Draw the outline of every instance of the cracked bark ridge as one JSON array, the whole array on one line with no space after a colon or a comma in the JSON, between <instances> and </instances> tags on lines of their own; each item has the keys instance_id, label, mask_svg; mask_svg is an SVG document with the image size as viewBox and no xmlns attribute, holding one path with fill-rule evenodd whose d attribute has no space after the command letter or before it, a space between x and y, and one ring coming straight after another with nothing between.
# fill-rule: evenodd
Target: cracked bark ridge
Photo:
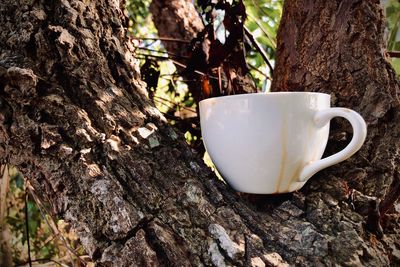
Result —
<instances>
[{"instance_id":1,"label":"cracked bark ridge","mask_svg":"<svg viewBox=\"0 0 400 267\"><path fill-rule=\"evenodd\" d=\"M172 130L147 97L144 84L140 81L137 65L125 36L126 21L119 1L65 1L25 0L20 2L2 1L0 7L0 162L6 161L18 167L30 181L40 197L52 206L52 215L68 220L76 230L84 247L99 266L242 266L250 264L254 266L275 266L288 264L303 266L328 265L348 265L383 266L398 263L398 225L391 223L391 227L385 228L383 239L377 239L366 230L364 216L353 209L349 197L350 193L345 180L327 172L325 179L313 178L303 191L287 195L262 197L257 203L246 202L217 178L187 146L183 137ZM380 128L378 122L369 128Z\"/></svg>"}]
</instances>

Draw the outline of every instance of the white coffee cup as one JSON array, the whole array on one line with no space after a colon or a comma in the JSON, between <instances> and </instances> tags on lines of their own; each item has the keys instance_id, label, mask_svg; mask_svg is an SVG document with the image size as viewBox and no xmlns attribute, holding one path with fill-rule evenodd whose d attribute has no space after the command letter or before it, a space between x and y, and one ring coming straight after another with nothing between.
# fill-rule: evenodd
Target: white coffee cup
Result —
<instances>
[{"instance_id":1,"label":"white coffee cup","mask_svg":"<svg viewBox=\"0 0 400 267\"><path fill-rule=\"evenodd\" d=\"M278 92L269 93L244 94L205 99L200 102L200 116L203 141L212 161L226 182L238 191L255 194L271 194L291 192L300 189L311 176L323 169L347 159L360 149L365 139L367 131L365 121L357 112L346 108L330 108L330 95L321 93L301 92ZM330 120L335 117L342 117L348 120L353 128L353 136L351 142L341 151L328 157L321 159L328 140Z\"/></svg>"}]
</instances>

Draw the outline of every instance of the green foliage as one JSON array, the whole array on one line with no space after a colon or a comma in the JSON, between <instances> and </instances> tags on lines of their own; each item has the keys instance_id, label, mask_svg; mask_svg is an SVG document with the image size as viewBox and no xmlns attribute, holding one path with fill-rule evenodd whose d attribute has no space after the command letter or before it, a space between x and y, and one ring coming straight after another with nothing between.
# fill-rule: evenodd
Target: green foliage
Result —
<instances>
[{"instance_id":1,"label":"green foliage","mask_svg":"<svg viewBox=\"0 0 400 267\"><path fill-rule=\"evenodd\" d=\"M7 206L5 221L9 227L11 240L10 240L13 259L13 264L18 265L28 263L28 238L26 230L28 228L29 235L30 255L33 261L36 259L46 259L42 262L50 262L53 260L64 263L72 263L69 257L69 248L75 250L80 254L85 253L80 246L76 236L62 220L57 220L57 226L51 226L53 220L43 206L40 208L36 198L31 193L27 194L27 186L21 173L15 168L10 168L10 183L6 206ZM27 209L28 218L25 217L25 209ZM66 243L70 247L66 248Z\"/></svg>"},{"instance_id":2,"label":"green foliage","mask_svg":"<svg viewBox=\"0 0 400 267\"><path fill-rule=\"evenodd\" d=\"M392 58L391 57L390 62L392 66L395 70L397 74L397 76L400 76L400 58Z\"/></svg>"},{"instance_id":3,"label":"green foliage","mask_svg":"<svg viewBox=\"0 0 400 267\"><path fill-rule=\"evenodd\" d=\"M400 0L389 0L385 2L386 9L387 27L387 47L388 51L400 51ZM390 61L397 74L400 75L400 58L391 58Z\"/></svg>"},{"instance_id":4,"label":"green foliage","mask_svg":"<svg viewBox=\"0 0 400 267\"><path fill-rule=\"evenodd\" d=\"M247 20L245 24L257 41L265 51L271 64L274 65L276 54L277 33L282 12L283 1L269 0L264 0L260 1L256 0L243 0L246 7ZM269 90L270 83L268 79L272 78L272 74L265 61L259 53L252 50L247 55L248 63L253 67L251 73L255 80L257 87L265 91Z\"/></svg>"},{"instance_id":5,"label":"green foliage","mask_svg":"<svg viewBox=\"0 0 400 267\"><path fill-rule=\"evenodd\" d=\"M400 51L400 2L397 0L389 0L386 4L386 10L387 26L388 32L387 45L387 49L390 50L395 50Z\"/></svg>"},{"instance_id":6,"label":"green foliage","mask_svg":"<svg viewBox=\"0 0 400 267\"><path fill-rule=\"evenodd\" d=\"M248 17L246 23L247 28L249 29L256 38L258 42L264 46L266 51L273 60L275 58L276 42L277 44L276 38L278 27L282 12L282 1L263 0L265 1L248 0L244 1L246 8L246 13Z\"/></svg>"},{"instance_id":7,"label":"green foliage","mask_svg":"<svg viewBox=\"0 0 400 267\"><path fill-rule=\"evenodd\" d=\"M150 12L149 11L150 0L130 0L126 1L126 10L127 10L130 21L130 31L134 33L138 33L140 28L141 28L145 27L147 20L148 22Z\"/></svg>"}]
</instances>

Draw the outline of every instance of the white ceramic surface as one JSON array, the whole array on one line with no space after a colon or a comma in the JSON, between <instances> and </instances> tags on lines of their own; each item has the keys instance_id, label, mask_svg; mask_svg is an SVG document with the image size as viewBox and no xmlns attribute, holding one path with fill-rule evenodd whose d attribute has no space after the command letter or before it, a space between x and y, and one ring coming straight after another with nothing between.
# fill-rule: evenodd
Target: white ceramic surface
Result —
<instances>
[{"instance_id":1,"label":"white ceramic surface","mask_svg":"<svg viewBox=\"0 0 400 267\"><path fill-rule=\"evenodd\" d=\"M310 177L320 170L343 161L360 149L366 137L366 124L360 115L352 110L344 108L330 108L330 95L321 93L297 92L281 92L277 93L268 93L246 94L213 98L207 99L200 102L200 116L203 141L212 161L224 179L237 191L256 194L268 194L292 192L301 188ZM353 138L346 148L335 154L321 160L328 139L330 119L337 116L348 119L353 128Z\"/></svg>"}]
</instances>

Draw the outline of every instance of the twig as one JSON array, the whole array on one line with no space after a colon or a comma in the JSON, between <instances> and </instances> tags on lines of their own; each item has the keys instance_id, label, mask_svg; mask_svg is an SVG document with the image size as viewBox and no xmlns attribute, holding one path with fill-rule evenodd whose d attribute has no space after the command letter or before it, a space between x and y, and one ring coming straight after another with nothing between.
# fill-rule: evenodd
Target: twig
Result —
<instances>
[{"instance_id":1,"label":"twig","mask_svg":"<svg viewBox=\"0 0 400 267\"><path fill-rule=\"evenodd\" d=\"M161 37L130 37L131 39L140 40L157 40L169 42L176 42L185 43L189 43L192 41L180 39L175 38Z\"/></svg>"},{"instance_id":2,"label":"twig","mask_svg":"<svg viewBox=\"0 0 400 267\"><path fill-rule=\"evenodd\" d=\"M28 193L27 186L25 186L25 221L26 233L27 237L28 253L29 266L32 267L31 250L30 245L29 228L28 208Z\"/></svg>"},{"instance_id":3,"label":"twig","mask_svg":"<svg viewBox=\"0 0 400 267\"><path fill-rule=\"evenodd\" d=\"M208 77L216 80L220 80L219 79L218 77L207 74L198 70L194 70L194 72L200 75L204 76L208 76ZM185 68L188 67L184 64L175 60L171 59L172 62L177 65L181 67ZM226 79L221 79L224 81L226 81Z\"/></svg>"},{"instance_id":4,"label":"twig","mask_svg":"<svg viewBox=\"0 0 400 267\"><path fill-rule=\"evenodd\" d=\"M160 60L172 60L169 57L165 56L161 56L149 54L147 54L135 52L136 55L143 56L141 57L136 56L137 59L144 59L144 61L147 57L151 57L156 58Z\"/></svg>"},{"instance_id":5,"label":"twig","mask_svg":"<svg viewBox=\"0 0 400 267\"><path fill-rule=\"evenodd\" d=\"M9 182L10 178L9 173L9 168L7 164L3 164L5 165L0 165L0 175L2 176L1 180L0 197L0 233L2 228L4 221L6 206L6 199L7 193L9 186Z\"/></svg>"},{"instance_id":6,"label":"twig","mask_svg":"<svg viewBox=\"0 0 400 267\"><path fill-rule=\"evenodd\" d=\"M246 13L246 15L256 23L259 28L271 42L274 47L273 47L275 50L277 45L276 42L273 38L271 38L267 32L263 27L258 21L258 20L249 14Z\"/></svg>"},{"instance_id":7,"label":"twig","mask_svg":"<svg viewBox=\"0 0 400 267\"><path fill-rule=\"evenodd\" d=\"M264 60L268 66L272 75L273 72L273 68L269 61L268 57L267 57L266 53L248 29L244 26L244 31L246 35L250 40L252 42L256 49L261 55Z\"/></svg>"},{"instance_id":8,"label":"twig","mask_svg":"<svg viewBox=\"0 0 400 267\"><path fill-rule=\"evenodd\" d=\"M178 79L174 78L170 79L168 78L164 78L166 77L165 75L163 76L161 76L161 74L159 78L164 80L173 82L174 87L175 86L177 82L185 83L190 82L194 82L199 80L196 79ZM174 77L176 76L172 76L170 77Z\"/></svg>"},{"instance_id":9,"label":"twig","mask_svg":"<svg viewBox=\"0 0 400 267\"><path fill-rule=\"evenodd\" d=\"M169 104L162 101L155 99L153 99L154 101L169 108L170 109L174 108L172 107L174 106L167 105ZM162 113L161 110L160 112Z\"/></svg>"},{"instance_id":10,"label":"twig","mask_svg":"<svg viewBox=\"0 0 400 267\"><path fill-rule=\"evenodd\" d=\"M271 80L273 79L267 75L254 66L250 64L248 64L249 67L262 75L263 75L266 79Z\"/></svg>"},{"instance_id":11,"label":"twig","mask_svg":"<svg viewBox=\"0 0 400 267\"><path fill-rule=\"evenodd\" d=\"M270 15L265 12L254 0L252 0L253 5L261 11L265 17L270 17ZM248 15L247 13L246 15Z\"/></svg>"},{"instance_id":12,"label":"twig","mask_svg":"<svg viewBox=\"0 0 400 267\"><path fill-rule=\"evenodd\" d=\"M45 247L50 243L54 241L56 237L57 236L53 235L49 237L44 241L44 242L40 248L39 250L43 249Z\"/></svg>"},{"instance_id":13,"label":"twig","mask_svg":"<svg viewBox=\"0 0 400 267\"><path fill-rule=\"evenodd\" d=\"M169 60L176 65L180 67L184 68L188 67L185 64L171 58L163 56L152 55L150 54L136 53L136 54L144 57L137 57L135 58L141 59L145 59L145 57L152 57L163 60ZM200 75L204 76L207 75L207 74L198 70L194 70L193 72ZM218 80L218 77L210 75L208 75L208 77L213 79ZM221 79L224 81L226 81L226 79Z\"/></svg>"},{"instance_id":14,"label":"twig","mask_svg":"<svg viewBox=\"0 0 400 267\"><path fill-rule=\"evenodd\" d=\"M59 231L56 226L52 226L48 219L47 220L46 214L47 212L48 215L50 213L46 211L46 213L45 214L44 209L45 209L42 205L40 200L39 199L36 195L31 187L28 187L29 191L37 204L37 205L42 216L48 225L55 236L60 239L63 244L67 249L67 250L75 256L81 263L85 264L85 260L84 262L77 253L71 248L70 248L65 239L59 232Z\"/></svg>"},{"instance_id":15,"label":"twig","mask_svg":"<svg viewBox=\"0 0 400 267\"><path fill-rule=\"evenodd\" d=\"M181 109L183 109L194 113L196 114L198 113L194 110L188 107L186 107L182 105L179 103L174 103L174 102L164 98L156 96L153 96L153 98L156 98L163 101L168 102L168 103L174 105L172 106L177 106ZM157 101L162 104L164 104L160 101ZM170 108L172 108L171 106Z\"/></svg>"},{"instance_id":16,"label":"twig","mask_svg":"<svg viewBox=\"0 0 400 267\"><path fill-rule=\"evenodd\" d=\"M220 92L222 92L222 80L221 71L221 67L218 67L218 84Z\"/></svg>"},{"instance_id":17,"label":"twig","mask_svg":"<svg viewBox=\"0 0 400 267\"><path fill-rule=\"evenodd\" d=\"M53 262L62 266L68 266L56 260L54 260L50 258L38 258L40 259L31 260L31 262L35 262L48 261ZM24 266L28 263L30 262L24 262L22 263L21 263L17 265L15 265L15 267Z\"/></svg>"},{"instance_id":18,"label":"twig","mask_svg":"<svg viewBox=\"0 0 400 267\"><path fill-rule=\"evenodd\" d=\"M390 57L395 58L400 58L400 51L388 51L386 52Z\"/></svg>"},{"instance_id":19,"label":"twig","mask_svg":"<svg viewBox=\"0 0 400 267\"><path fill-rule=\"evenodd\" d=\"M169 78L164 78L168 76L169 75L160 75L159 78L165 80L170 81L174 83L175 82L194 82L199 80L193 79L185 79L179 80L175 78L176 79L172 78L173 79ZM169 76L172 77L177 77L175 76ZM175 84L174 85L175 87Z\"/></svg>"},{"instance_id":20,"label":"twig","mask_svg":"<svg viewBox=\"0 0 400 267\"><path fill-rule=\"evenodd\" d=\"M152 41L143 45L145 45L145 47L150 47L154 45L154 43L158 42L155 40L156 41Z\"/></svg>"},{"instance_id":21,"label":"twig","mask_svg":"<svg viewBox=\"0 0 400 267\"><path fill-rule=\"evenodd\" d=\"M171 74L161 74L160 77L167 76L177 76L179 77L182 76L177 73L173 73Z\"/></svg>"},{"instance_id":22,"label":"twig","mask_svg":"<svg viewBox=\"0 0 400 267\"><path fill-rule=\"evenodd\" d=\"M184 121L182 118L175 116L174 115L159 111L164 115L164 116L170 119L178 121Z\"/></svg>"},{"instance_id":23,"label":"twig","mask_svg":"<svg viewBox=\"0 0 400 267\"><path fill-rule=\"evenodd\" d=\"M0 254L2 254L0 257L0 265L5 266L11 265L12 259L11 238L6 234L9 230L6 223L7 197L7 193L9 189L10 180L9 165L5 164L0 164L0 223Z\"/></svg>"},{"instance_id":24,"label":"twig","mask_svg":"<svg viewBox=\"0 0 400 267\"><path fill-rule=\"evenodd\" d=\"M184 59L188 59L189 57L182 56L177 54L166 51L161 51L157 50L144 47L136 46L134 47L137 48L141 50L144 50L152 52L161 53L167 54L171 56Z\"/></svg>"}]
</instances>

